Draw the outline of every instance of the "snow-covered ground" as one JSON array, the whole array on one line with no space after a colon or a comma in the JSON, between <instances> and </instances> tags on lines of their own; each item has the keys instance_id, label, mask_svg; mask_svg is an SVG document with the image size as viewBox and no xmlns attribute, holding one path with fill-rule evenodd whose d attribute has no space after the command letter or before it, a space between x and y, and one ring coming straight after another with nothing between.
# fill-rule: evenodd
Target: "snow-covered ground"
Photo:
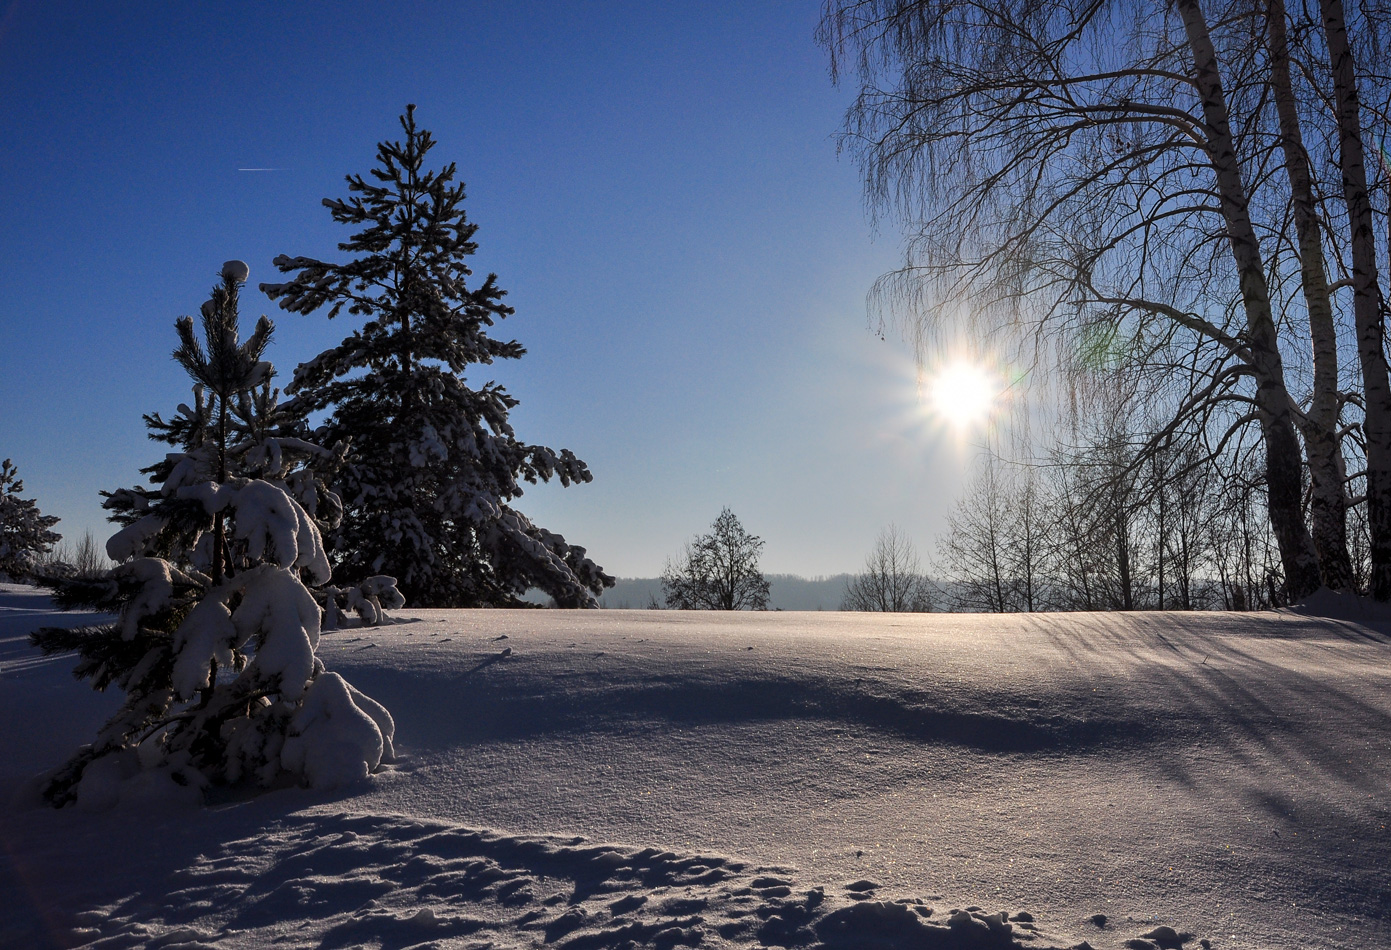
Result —
<instances>
[{"instance_id":1,"label":"snow-covered ground","mask_svg":"<svg viewBox=\"0 0 1391 950\"><path fill-rule=\"evenodd\" d=\"M1391 948L1391 794L1391 630L1371 618L1331 620L1289 614L981 615L714 614L630 611L397 611L397 625L325 634L320 656L396 715L398 762L365 787L328 796L291 788L199 808L123 806L100 814L26 807L16 788L89 738L115 698L98 696L66 675L71 662L39 658L23 640L31 626L51 620L42 594L0 587L0 947L292 947L1003 946L1126 948L1168 944L1166 927L1223 948Z\"/></svg>"}]
</instances>

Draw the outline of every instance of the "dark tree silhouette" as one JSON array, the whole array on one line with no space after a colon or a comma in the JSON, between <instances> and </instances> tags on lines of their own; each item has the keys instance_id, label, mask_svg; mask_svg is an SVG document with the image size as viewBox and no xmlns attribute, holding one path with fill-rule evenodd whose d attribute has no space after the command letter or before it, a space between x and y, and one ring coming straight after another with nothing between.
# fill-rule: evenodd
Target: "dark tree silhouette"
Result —
<instances>
[{"instance_id":1,"label":"dark tree silhouette","mask_svg":"<svg viewBox=\"0 0 1391 950\"><path fill-rule=\"evenodd\" d=\"M17 469L8 458L0 464L0 574L17 579L31 573L40 559L62 538L50 528L59 521L58 517L42 515L35 501L18 497L23 490L23 482L18 478Z\"/></svg>"},{"instance_id":2,"label":"dark tree silhouette","mask_svg":"<svg viewBox=\"0 0 1391 950\"><path fill-rule=\"evenodd\" d=\"M667 563L662 578L666 607L674 609L742 610L766 610L771 583L759 571L758 560L764 543L759 537L750 535L728 508L724 508L712 525L710 533L698 537L686 546L679 563Z\"/></svg>"}]
</instances>

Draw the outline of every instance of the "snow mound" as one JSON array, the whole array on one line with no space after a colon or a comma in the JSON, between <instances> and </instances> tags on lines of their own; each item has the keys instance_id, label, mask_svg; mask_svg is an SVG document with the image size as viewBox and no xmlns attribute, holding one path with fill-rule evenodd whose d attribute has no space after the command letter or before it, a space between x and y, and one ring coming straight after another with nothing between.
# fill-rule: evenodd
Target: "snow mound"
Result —
<instances>
[{"instance_id":1,"label":"snow mound","mask_svg":"<svg viewBox=\"0 0 1391 950\"><path fill-rule=\"evenodd\" d=\"M1364 623L1380 623L1391 622L1391 604L1379 602L1370 597L1336 591L1323 587L1307 597L1299 604L1286 608L1289 612L1301 615Z\"/></svg>"},{"instance_id":2,"label":"snow mound","mask_svg":"<svg viewBox=\"0 0 1391 950\"><path fill-rule=\"evenodd\" d=\"M101 913L81 912L71 922L71 943L100 946L185 946L245 948L282 944L319 947L534 946L599 950L638 947L733 947L754 946L950 950L1028 947L1049 950L1064 946L1042 932L1027 911L937 910L916 897L888 895L874 882L808 884L786 868L755 866L726 856L590 843L579 837L518 836L402 817L300 813L277 819L210 847L158 880L141 880L149 866L129 876L110 875L117 893L105 893ZM37 936L0 926L0 943Z\"/></svg>"},{"instance_id":3,"label":"snow mound","mask_svg":"<svg viewBox=\"0 0 1391 950\"><path fill-rule=\"evenodd\" d=\"M310 683L304 695L304 702L291 721L291 732L284 745L280 760L284 768L305 778L312 787L320 789L336 788L362 781L379 766L390 748L392 736L381 728L392 721L385 709L373 701L371 710L360 707L357 700L368 699L335 673L325 671Z\"/></svg>"},{"instance_id":4,"label":"snow mound","mask_svg":"<svg viewBox=\"0 0 1391 950\"><path fill-rule=\"evenodd\" d=\"M1386 946L1391 871L1385 827L1391 824L1391 636L1367 626L1284 612L1033 616L559 611L410 611L385 627L359 627L321 640L323 661L393 712L348 689L349 699L382 732L382 768L371 783L332 793L283 787L252 798L223 788L206 808L172 807L195 792L141 758L147 802L134 808L128 757L93 773L84 808L3 807L9 791L93 735L121 697L72 687L70 659L38 656L26 640L34 625L84 620L53 613L41 591L0 585L0 721L43 725L0 732L0 895L0 947L134 946L463 948L665 946L737 947L850 948L1089 945L1097 950L1201 950L1191 931L1220 949L1351 950ZM283 732L246 729L228 741L247 766L279 757ZM349 710L347 746L368 758L366 721Z\"/></svg>"}]
</instances>

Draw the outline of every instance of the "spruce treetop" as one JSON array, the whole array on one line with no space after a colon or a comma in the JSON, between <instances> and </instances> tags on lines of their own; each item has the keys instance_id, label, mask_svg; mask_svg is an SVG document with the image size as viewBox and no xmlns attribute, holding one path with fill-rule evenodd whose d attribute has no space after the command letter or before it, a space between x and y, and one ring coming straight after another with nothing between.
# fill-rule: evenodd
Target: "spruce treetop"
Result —
<instances>
[{"instance_id":1,"label":"spruce treetop","mask_svg":"<svg viewBox=\"0 0 1391 950\"><path fill-rule=\"evenodd\" d=\"M372 319L342 345L299 367L289 392L314 390L346 369L362 367L387 370L394 362L399 373L412 374L420 360L438 360L457 374L473 363L489 363L498 358L519 359L527 351L517 342L492 340L483 329L513 313L491 273L475 290L467 287L473 272L466 260L477 251L476 224L469 222L463 206L465 185L455 181L455 163L427 171L423 161L436 142L430 132L416 126L413 104L400 119L406 140L379 143L372 183L359 174L346 176L349 198L322 200L336 222L363 229L337 247L354 257L341 265L306 257L278 255L273 262L282 273L297 273L292 281L259 285L283 310L307 314L326 306L330 320L343 311ZM340 394L337 387L318 388L314 401L327 404Z\"/></svg>"}]
</instances>

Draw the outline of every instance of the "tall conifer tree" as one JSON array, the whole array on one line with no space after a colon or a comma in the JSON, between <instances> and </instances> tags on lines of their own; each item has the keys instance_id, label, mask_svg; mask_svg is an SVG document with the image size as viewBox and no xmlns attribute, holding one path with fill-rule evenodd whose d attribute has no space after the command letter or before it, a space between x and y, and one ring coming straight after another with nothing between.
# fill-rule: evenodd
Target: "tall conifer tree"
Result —
<instances>
[{"instance_id":1,"label":"tall conifer tree","mask_svg":"<svg viewBox=\"0 0 1391 950\"><path fill-rule=\"evenodd\" d=\"M558 479L564 485L592 480L587 466L571 452L518 441L507 417L517 401L494 381L472 388L464 378L470 368L525 354L519 342L491 339L487 330L511 313L493 274L471 288L468 259L477 249L462 203L466 194L451 163L436 171L424 167L434 137L416 124L412 105L401 119L405 141L380 143L371 177L347 176L349 198L324 200L335 220L359 230L338 248L352 257L344 264L280 255L274 264L292 279L260 287L285 310L307 314L326 306L329 319L344 311L365 319L342 343L299 367L288 389L303 412L329 411L327 440L351 439L354 448L337 482L345 504L344 520L328 539L339 576L352 580L384 572L396 577L409 603L441 606L499 606L513 604L531 586L547 592L561 607L596 606L596 595L614 580L560 535L535 525L510 505L523 491L520 483Z\"/></svg>"},{"instance_id":2,"label":"tall conifer tree","mask_svg":"<svg viewBox=\"0 0 1391 950\"><path fill-rule=\"evenodd\" d=\"M40 513L35 501L18 497L24 488L11 459L5 459L0 465L0 575L17 580L31 573L35 567L39 558L46 554L62 537L50 529L61 519Z\"/></svg>"}]
</instances>

